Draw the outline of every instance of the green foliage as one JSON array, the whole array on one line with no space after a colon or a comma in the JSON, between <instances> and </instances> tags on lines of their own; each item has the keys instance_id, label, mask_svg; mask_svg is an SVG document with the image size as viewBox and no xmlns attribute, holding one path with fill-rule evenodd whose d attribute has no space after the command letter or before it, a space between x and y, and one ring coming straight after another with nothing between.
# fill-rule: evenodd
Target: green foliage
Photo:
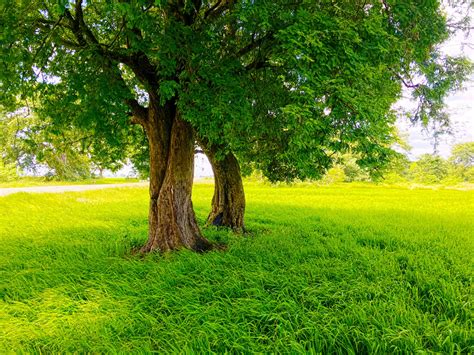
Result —
<instances>
[{"instance_id":1,"label":"green foliage","mask_svg":"<svg viewBox=\"0 0 474 355\"><path fill-rule=\"evenodd\" d=\"M347 153L338 158L337 163L332 168L328 170L323 179L324 184L325 183L354 182L371 181L371 177L367 169L362 169L357 163L357 159L354 155Z\"/></svg>"},{"instance_id":2,"label":"green foliage","mask_svg":"<svg viewBox=\"0 0 474 355\"><path fill-rule=\"evenodd\" d=\"M77 180L89 178L91 176L90 169L90 163L86 156L79 154L73 150L70 149L59 151L54 148L47 147L41 150L39 157L39 160L47 164L51 170L50 175L60 180Z\"/></svg>"},{"instance_id":3,"label":"green foliage","mask_svg":"<svg viewBox=\"0 0 474 355\"><path fill-rule=\"evenodd\" d=\"M345 177L346 182L366 181L370 181L370 176L368 172L360 167L357 163L357 158L350 155L346 155L341 159L343 160L342 165Z\"/></svg>"},{"instance_id":4,"label":"green foliage","mask_svg":"<svg viewBox=\"0 0 474 355\"><path fill-rule=\"evenodd\" d=\"M412 179L417 182L424 183L438 183L445 178L448 174L448 167L444 159L439 156L435 155L428 154L424 154L415 162L411 164L410 169L410 174Z\"/></svg>"},{"instance_id":5,"label":"green foliage","mask_svg":"<svg viewBox=\"0 0 474 355\"><path fill-rule=\"evenodd\" d=\"M464 173L465 180L470 182L474 182L474 167L469 167Z\"/></svg>"},{"instance_id":6,"label":"green foliage","mask_svg":"<svg viewBox=\"0 0 474 355\"><path fill-rule=\"evenodd\" d=\"M141 179L147 179L149 176L149 156L148 141L145 135L141 134L140 130L134 129L135 134L129 136L130 143L127 147L126 155Z\"/></svg>"},{"instance_id":7,"label":"green foliage","mask_svg":"<svg viewBox=\"0 0 474 355\"><path fill-rule=\"evenodd\" d=\"M451 33L438 1L369 1L325 0L292 2L278 1L195 1L73 2L4 0L0 10L1 56L6 59L0 75L1 101L10 111L26 99L41 102L40 117L51 120L55 126L89 131L102 144L118 147L128 143L129 119L140 106L153 105L171 107L192 124L198 134L212 142L224 145L252 167L260 170L272 181L321 177L334 162L335 153L353 152L359 157L355 163L365 169L376 169L391 159L395 117L391 106L401 95L402 86L410 88L420 104L412 119L426 123L432 119L447 125L447 117L443 111L444 97L453 90L458 89L472 68L466 59L441 56L438 44L447 39Z\"/></svg>"},{"instance_id":8,"label":"green foliage","mask_svg":"<svg viewBox=\"0 0 474 355\"><path fill-rule=\"evenodd\" d=\"M36 115L25 112L15 112L17 113L2 116L0 122L0 152L10 164L16 165L29 173L35 172L37 168L42 166L48 169L47 175L62 180L71 180L84 179L90 177L90 158L84 151L82 133L64 129L60 131L50 125L50 121L40 120Z\"/></svg>"},{"instance_id":9,"label":"green foliage","mask_svg":"<svg viewBox=\"0 0 474 355\"><path fill-rule=\"evenodd\" d=\"M14 164L5 164L5 163L2 157L0 155L0 182L6 182L11 181L17 178L18 178L17 173L16 165Z\"/></svg>"},{"instance_id":10,"label":"green foliage","mask_svg":"<svg viewBox=\"0 0 474 355\"><path fill-rule=\"evenodd\" d=\"M0 262L3 268L0 304L0 352L96 352L277 353L411 353L424 352L447 353L470 353L474 351L472 333L472 257L474 250L472 191L390 188L351 185L318 187L297 185L291 188L247 184L248 212L246 220L250 235L237 237L228 232L209 228L203 230L207 238L227 243L227 249L198 255L187 251L160 256L155 254L144 257L132 254L131 250L145 241L147 228L147 189L122 189L79 193L34 195L18 194L0 198L0 220ZM192 197L199 221L204 225L213 191L213 184L197 184Z\"/></svg>"},{"instance_id":11,"label":"green foliage","mask_svg":"<svg viewBox=\"0 0 474 355\"><path fill-rule=\"evenodd\" d=\"M31 157L25 154L26 146L24 138L25 136L25 128L34 124L34 120L23 112L18 112L15 114L8 114L0 111L0 156L2 157L4 164L16 164L21 170L32 167L33 163Z\"/></svg>"},{"instance_id":12,"label":"green foliage","mask_svg":"<svg viewBox=\"0 0 474 355\"><path fill-rule=\"evenodd\" d=\"M399 183L406 182L409 178L409 168L411 163L407 156L403 154L399 154L392 159L383 172L383 181L387 183Z\"/></svg>"},{"instance_id":13,"label":"green foliage","mask_svg":"<svg viewBox=\"0 0 474 355\"><path fill-rule=\"evenodd\" d=\"M345 181L346 180L346 176L344 170L344 169L339 166L338 166L330 168L325 175L322 180L325 183L330 183L328 184L335 183L340 183Z\"/></svg>"},{"instance_id":14,"label":"green foliage","mask_svg":"<svg viewBox=\"0 0 474 355\"><path fill-rule=\"evenodd\" d=\"M0 115L0 152L7 162L15 164L28 173L37 172L38 168L45 170L43 174L62 180L74 180L90 178L93 170L101 172L105 170L118 171L129 156L135 157L146 142L140 129L121 130L114 135L109 137L97 133L91 128L79 127L69 121L58 126L55 119L41 116L41 108L38 114L22 110L9 114Z\"/></svg>"},{"instance_id":15,"label":"green foliage","mask_svg":"<svg viewBox=\"0 0 474 355\"><path fill-rule=\"evenodd\" d=\"M451 162L456 165L460 165L463 167L468 168L474 166L474 142L469 142L465 143L461 143L456 145L452 148L450 159Z\"/></svg>"},{"instance_id":16,"label":"green foliage","mask_svg":"<svg viewBox=\"0 0 474 355\"><path fill-rule=\"evenodd\" d=\"M418 160L412 162L403 154L394 155L387 166L381 171L382 179L378 176L371 177L366 170L361 169L356 163L356 159L352 154L347 154L340 157L337 165L328 171L323 181L327 183L341 182L366 181L382 181L389 184L414 183L431 185L435 184L452 185L474 182L474 169L472 157L474 156L472 142L454 145L450 158L445 159L438 155L425 154L420 156Z\"/></svg>"},{"instance_id":17,"label":"green foliage","mask_svg":"<svg viewBox=\"0 0 474 355\"><path fill-rule=\"evenodd\" d=\"M474 146L472 142L454 145L451 155L447 161L439 156L426 154L421 156L418 161L411 164L409 171L409 178L417 182L426 183L440 183L451 185L464 182L474 182L473 176L474 166L473 167Z\"/></svg>"},{"instance_id":18,"label":"green foliage","mask_svg":"<svg viewBox=\"0 0 474 355\"><path fill-rule=\"evenodd\" d=\"M460 179L465 181L474 182L474 142L467 142L458 144L453 147L449 161L451 164L453 172L452 176L453 175L457 176Z\"/></svg>"}]
</instances>

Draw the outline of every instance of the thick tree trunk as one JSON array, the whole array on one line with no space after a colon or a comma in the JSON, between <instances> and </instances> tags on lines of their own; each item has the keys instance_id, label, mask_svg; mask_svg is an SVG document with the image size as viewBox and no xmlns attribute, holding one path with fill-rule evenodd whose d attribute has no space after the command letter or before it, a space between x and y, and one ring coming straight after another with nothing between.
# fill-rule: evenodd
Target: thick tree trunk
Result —
<instances>
[{"instance_id":1,"label":"thick tree trunk","mask_svg":"<svg viewBox=\"0 0 474 355\"><path fill-rule=\"evenodd\" d=\"M194 162L194 142L192 126L181 119L174 109L168 110L154 107L150 105L148 119L145 129L149 140L150 156L150 199L149 222L149 237L146 245L142 247L141 252L147 252L158 250L162 252L183 248L187 248L197 251L203 251L209 249L212 245L202 236L197 224L191 199Z\"/></svg>"},{"instance_id":2,"label":"thick tree trunk","mask_svg":"<svg viewBox=\"0 0 474 355\"><path fill-rule=\"evenodd\" d=\"M218 156L216 147L210 146L204 146L203 148L207 155L213 168L215 184L214 189L214 195L212 201L212 207L207 223L211 225L228 227L238 232L244 232L245 197L239 164L236 158L231 152L227 153L222 157Z\"/></svg>"}]
</instances>

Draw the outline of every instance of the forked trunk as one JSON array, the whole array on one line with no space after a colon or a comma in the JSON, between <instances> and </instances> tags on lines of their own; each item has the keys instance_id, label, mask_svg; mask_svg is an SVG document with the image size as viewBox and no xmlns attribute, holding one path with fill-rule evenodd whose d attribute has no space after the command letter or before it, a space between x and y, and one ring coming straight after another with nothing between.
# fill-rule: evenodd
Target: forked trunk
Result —
<instances>
[{"instance_id":1,"label":"forked trunk","mask_svg":"<svg viewBox=\"0 0 474 355\"><path fill-rule=\"evenodd\" d=\"M150 199L149 222L149 237L146 245L142 247L141 252L147 252L158 250L162 252L183 248L187 248L197 251L203 251L209 249L212 245L202 236L197 224L191 199L192 190L194 159L194 144L193 131L190 125L181 119L175 111L166 111L159 109L150 109L146 128L150 150Z\"/></svg>"},{"instance_id":2,"label":"forked trunk","mask_svg":"<svg viewBox=\"0 0 474 355\"><path fill-rule=\"evenodd\" d=\"M207 146L202 148L204 149L209 159L213 169L215 185L211 211L208 217L207 223L211 225L227 227L231 228L235 231L240 232L244 231L245 196L244 191L239 164L235 156L231 152L225 153L224 157L219 157L215 148L211 146Z\"/></svg>"}]
</instances>

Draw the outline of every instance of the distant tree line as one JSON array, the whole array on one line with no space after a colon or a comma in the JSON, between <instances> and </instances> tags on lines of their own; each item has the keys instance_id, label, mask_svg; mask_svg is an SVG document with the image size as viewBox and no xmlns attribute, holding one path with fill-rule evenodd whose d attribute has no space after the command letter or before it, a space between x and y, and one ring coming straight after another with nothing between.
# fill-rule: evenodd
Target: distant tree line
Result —
<instances>
[{"instance_id":1,"label":"distant tree line","mask_svg":"<svg viewBox=\"0 0 474 355\"><path fill-rule=\"evenodd\" d=\"M357 164L357 158L349 154L342 156L337 164L329 170L323 180L329 183L334 182L382 181L389 183L401 183L406 182L424 184L447 184L451 185L466 182L474 182L474 142L459 143L453 147L450 156L446 159L437 154L424 154L414 161L409 160L406 155L401 154L393 159L387 167L376 176L361 168Z\"/></svg>"}]
</instances>

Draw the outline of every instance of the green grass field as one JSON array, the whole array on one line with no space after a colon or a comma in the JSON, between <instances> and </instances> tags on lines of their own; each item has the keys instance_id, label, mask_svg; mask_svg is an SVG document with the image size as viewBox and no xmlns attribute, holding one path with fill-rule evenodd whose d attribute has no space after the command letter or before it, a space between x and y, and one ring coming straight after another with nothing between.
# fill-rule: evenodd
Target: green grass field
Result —
<instances>
[{"instance_id":1,"label":"green grass field","mask_svg":"<svg viewBox=\"0 0 474 355\"><path fill-rule=\"evenodd\" d=\"M21 187L44 186L78 185L103 184L110 184L129 183L138 182L138 179L130 178L100 178L86 179L74 181L68 181L48 180L43 177L25 177L20 179L12 181L0 182L0 188Z\"/></svg>"},{"instance_id":2,"label":"green grass field","mask_svg":"<svg viewBox=\"0 0 474 355\"><path fill-rule=\"evenodd\" d=\"M197 254L186 251L164 255L135 256L129 251L145 242L147 227L147 191L143 188L130 188L63 194L18 194L0 198L0 352L118 352L282 352L286 353L331 352L401 352L432 351L445 353L474 351L473 307L474 243L474 191L410 189L349 185L321 187L311 186L273 187L251 183L246 186L248 206L246 220L249 234L243 237L210 228L202 229L208 238L228 245L228 250ZM199 183L194 190L195 210L202 225L208 212L213 186Z\"/></svg>"}]
</instances>

